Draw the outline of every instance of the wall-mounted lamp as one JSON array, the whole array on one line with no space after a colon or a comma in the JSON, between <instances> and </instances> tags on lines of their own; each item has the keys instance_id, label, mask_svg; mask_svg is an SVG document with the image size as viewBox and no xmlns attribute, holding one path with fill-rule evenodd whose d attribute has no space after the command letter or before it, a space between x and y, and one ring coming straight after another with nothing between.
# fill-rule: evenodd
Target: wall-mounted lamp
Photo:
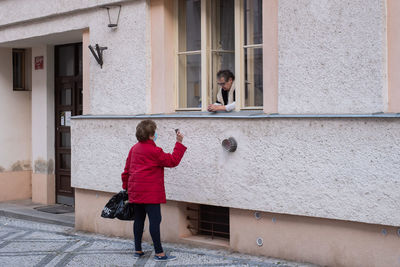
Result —
<instances>
[{"instance_id":1,"label":"wall-mounted lamp","mask_svg":"<svg viewBox=\"0 0 400 267\"><path fill-rule=\"evenodd\" d=\"M88 47L95 58L97 62L101 67L102 69L103 61L103 50L105 50L108 48L106 47L100 47L97 43L95 46L95 50L90 44Z\"/></svg>"},{"instance_id":2,"label":"wall-mounted lamp","mask_svg":"<svg viewBox=\"0 0 400 267\"><path fill-rule=\"evenodd\" d=\"M237 143L235 139L233 137L229 137L231 138L225 139L222 141L222 145L225 150L229 152L233 152L236 151L237 147Z\"/></svg>"},{"instance_id":3,"label":"wall-mounted lamp","mask_svg":"<svg viewBox=\"0 0 400 267\"><path fill-rule=\"evenodd\" d=\"M121 5L106 5L101 7L101 8L107 9L108 19L109 17L109 22L108 27L112 28L116 28L118 25L119 20L120 16L121 9ZM113 18L111 19L110 11L111 9L112 16ZM116 15L117 9L118 11L118 15Z\"/></svg>"}]
</instances>

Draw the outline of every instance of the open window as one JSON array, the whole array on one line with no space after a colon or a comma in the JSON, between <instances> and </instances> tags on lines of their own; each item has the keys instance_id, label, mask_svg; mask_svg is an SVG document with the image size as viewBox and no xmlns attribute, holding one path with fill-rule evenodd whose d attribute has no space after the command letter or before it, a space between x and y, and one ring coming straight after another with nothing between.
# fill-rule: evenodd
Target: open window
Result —
<instances>
[{"instance_id":1,"label":"open window","mask_svg":"<svg viewBox=\"0 0 400 267\"><path fill-rule=\"evenodd\" d=\"M216 101L216 95L220 89L217 84L216 73L222 69L229 69L236 75L236 110L245 109L263 109L263 73L262 0L176 0L177 16L177 50L176 54L177 74L176 90L177 94L176 110L206 110L208 105Z\"/></svg>"}]
</instances>

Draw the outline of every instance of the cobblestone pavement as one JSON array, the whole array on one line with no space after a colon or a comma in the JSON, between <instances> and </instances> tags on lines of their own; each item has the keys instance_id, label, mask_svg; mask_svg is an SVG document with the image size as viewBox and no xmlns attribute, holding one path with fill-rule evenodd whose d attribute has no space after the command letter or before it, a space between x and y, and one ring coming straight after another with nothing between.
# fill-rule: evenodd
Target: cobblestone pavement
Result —
<instances>
[{"instance_id":1,"label":"cobblestone pavement","mask_svg":"<svg viewBox=\"0 0 400 267\"><path fill-rule=\"evenodd\" d=\"M222 250L214 250L195 248L187 246L162 243L167 253L179 257L175 261L164 263L158 263L153 260L154 255L150 244L144 243L145 256L139 259L133 258L133 240L111 238L99 235L76 232L70 227L21 220L4 217L0 217L0 266L112 266L266 266L270 267L281 266L314 266L310 265L283 261L279 260L233 253Z\"/></svg>"}]
</instances>

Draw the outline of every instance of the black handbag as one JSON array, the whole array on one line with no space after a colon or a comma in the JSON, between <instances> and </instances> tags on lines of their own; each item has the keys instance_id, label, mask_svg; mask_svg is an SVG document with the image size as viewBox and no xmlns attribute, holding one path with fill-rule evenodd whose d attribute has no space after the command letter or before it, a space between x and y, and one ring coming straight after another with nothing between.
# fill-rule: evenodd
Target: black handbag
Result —
<instances>
[{"instance_id":1,"label":"black handbag","mask_svg":"<svg viewBox=\"0 0 400 267\"><path fill-rule=\"evenodd\" d=\"M128 193L124 190L118 193L111 198L102 210L101 217L105 218L109 218L111 219L116 218L120 220L134 220L134 211L133 204L129 203L128 197Z\"/></svg>"}]
</instances>

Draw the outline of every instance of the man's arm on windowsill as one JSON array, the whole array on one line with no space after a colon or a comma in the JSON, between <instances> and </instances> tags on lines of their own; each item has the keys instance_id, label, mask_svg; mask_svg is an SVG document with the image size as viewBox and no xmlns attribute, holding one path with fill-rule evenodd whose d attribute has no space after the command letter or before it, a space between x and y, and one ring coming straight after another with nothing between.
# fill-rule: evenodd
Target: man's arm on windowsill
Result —
<instances>
[{"instance_id":1,"label":"man's arm on windowsill","mask_svg":"<svg viewBox=\"0 0 400 267\"><path fill-rule=\"evenodd\" d=\"M208 106L208 111L212 112L221 111L231 112L232 111L235 109L235 102L232 103L227 105L223 105L219 103L212 104Z\"/></svg>"}]
</instances>

